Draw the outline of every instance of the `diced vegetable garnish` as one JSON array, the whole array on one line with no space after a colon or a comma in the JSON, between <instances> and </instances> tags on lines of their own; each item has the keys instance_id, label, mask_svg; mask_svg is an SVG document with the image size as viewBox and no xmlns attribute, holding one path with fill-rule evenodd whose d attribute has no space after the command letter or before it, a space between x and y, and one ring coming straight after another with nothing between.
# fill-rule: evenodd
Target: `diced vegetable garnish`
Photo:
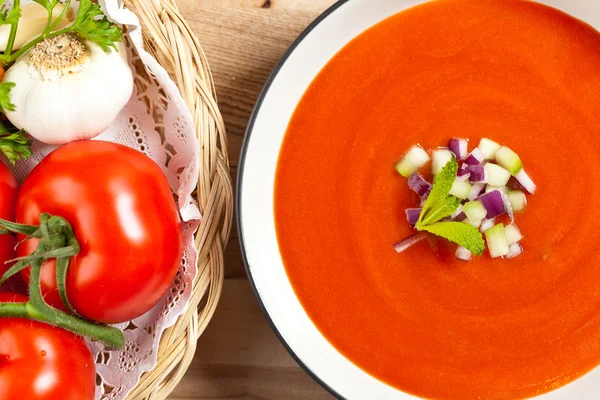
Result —
<instances>
[{"instance_id":1,"label":"diced vegetable garnish","mask_svg":"<svg viewBox=\"0 0 600 400\"><path fill-rule=\"evenodd\" d=\"M463 167L458 169L457 176L456 180L468 180L470 176L470 173L468 169L466 169L463 165Z\"/></svg>"},{"instance_id":2,"label":"diced vegetable garnish","mask_svg":"<svg viewBox=\"0 0 600 400\"><path fill-rule=\"evenodd\" d=\"M485 158L482 152L477 148L475 148L471 153L465 160L465 164L472 165L480 165L485 159Z\"/></svg>"},{"instance_id":3,"label":"diced vegetable garnish","mask_svg":"<svg viewBox=\"0 0 600 400\"><path fill-rule=\"evenodd\" d=\"M486 218L493 218L503 214L506 212L505 205L502 196L501 192L496 190L482 195L477 198L483 205L487 211Z\"/></svg>"},{"instance_id":4,"label":"diced vegetable garnish","mask_svg":"<svg viewBox=\"0 0 600 400\"><path fill-rule=\"evenodd\" d=\"M406 216L410 226L414 227L418 220L421 212L423 208L409 208L405 210Z\"/></svg>"},{"instance_id":5,"label":"diced vegetable garnish","mask_svg":"<svg viewBox=\"0 0 600 400\"><path fill-rule=\"evenodd\" d=\"M509 250L509 246L506 240L504 226L500 223L486 230L484 234L485 234L487 244L489 252L491 257L494 258L502 257L508 254Z\"/></svg>"},{"instance_id":6,"label":"diced vegetable garnish","mask_svg":"<svg viewBox=\"0 0 600 400\"><path fill-rule=\"evenodd\" d=\"M507 192L507 197L512 207L513 212L517 213L525 210L527 203L526 196L524 192L520 190L512 190Z\"/></svg>"},{"instance_id":7,"label":"diced vegetable garnish","mask_svg":"<svg viewBox=\"0 0 600 400\"><path fill-rule=\"evenodd\" d=\"M504 230L507 243L509 246L520 241L523 237L519 229L513 224L510 224L505 226Z\"/></svg>"},{"instance_id":8,"label":"diced vegetable garnish","mask_svg":"<svg viewBox=\"0 0 600 400\"><path fill-rule=\"evenodd\" d=\"M466 223L476 228L480 228L481 224L482 224L483 220L472 220L467 218L467 219L461 222Z\"/></svg>"},{"instance_id":9,"label":"diced vegetable garnish","mask_svg":"<svg viewBox=\"0 0 600 400\"><path fill-rule=\"evenodd\" d=\"M393 245L394 250L399 253L401 253L415 244L421 241L427 237L427 233L425 232L418 232L397 243Z\"/></svg>"},{"instance_id":10,"label":"diced vegetable garnish","mask_svg":"<svg viewBox=\"0 0 600 400\"><path fill-rule=\"evenodd\" d=\"M471 192L472 188L469 182L465 181L455 180L450 190L449 194L456 197L460 199L465 199L468 197Z\"/></svg>"},{"instance_id":11,"label":"diced vegetable garnish","mask_svg":"<svg viewBox=\"0 0 600 400\"><path fill-rule=\"evenodd\" d=\"M454 155L451 151L445 148L441 148L433 150L432 155L432 160L431 171L433 175L439 174L444 166L452 159L453 159Z\"/></svg>"},{"instance_id":12,"label":"diced vegetable garnish","mask_svg":"<svg viewBox=\"0 0 600 400\"><path fill-rule=\"evenodd\" d=\"M426 164L430 160L430 156L424 149L417 145L411 147L401 160L400 159L394 168L403 176L407 178L411 176Z\"/></svg>"},{"instance_id":13,"label":"diced vegetable garnish","mask_svg":"<svg viewBox=\"0 0 600 400\"><path fill-rule=\"evenodd\" d=\"M472 187L472 188L470 195L469 193L468 200L473 200L477 198L484 190L486 186L485 183L475 183Z\"/></svg>"},{"instance_id":14,"label":"diced vegetable garnish","mask_svg":"<svg viewBox=\"0 0 600 400\"><path fill-rule=\"evenodd\" d=\"M495 186L487 184L485 189L485 193L488 193L492 191L497 190L501 192L502 193L507 193L509 189L505 186Z\"/></svg>"},{"instance_id":15,"label":"diced vegetable garnish","mask_svg":"<svg viewBox=\"0 0 600 400\"><path fill-rule=\"evenodd\" d=\"M485 182L486 175L485 172L484 166L478 165L467 165L466 168L470 173L469 182L474 183Z\"/></svg>"},{"instance_id":16,"label":"diced vegetable garnish","mask_svg":"<svg viewBox=\"0 0 600 400\"><path fill-rule=\"evenodd\" d=\"M458 246L458 247L455 253L455 257L459 260L464 261L470 261L472 257L472 252L469 250L462 246Z\"/></svg>"},{"instance_id":17,"label":"diced vegetable garnish","mask_svg":"<svg viewBox=\"0 0 600 400\"><path fill-rule=\"evenodd\" d=\"M405 209L408 224L418 232L393 246L396 251L401 252L422 240L429 234L443 238L458 245L455 255L458 260L470 261L473 255L481 256L485 250L486 242L491 258L501 257L512 258L522 253L523 249L520 243L523 237L521 233L514 223L515 217L514 213L524 211L527 203L526 194L535 192L536 186L523 168L522 162L518 155L511 149L487 138L482 138L477 147L468 155L468 139L454 138L448 142L448 148L438 148L428 153L419 146L413 146L397 164L395 169L408 178L408 186L420 196L419 207ZM425 165L430 160L434 183L430 183L417 170ZM496 219L506 213L511 221L506 227Z\"/></svg>"},{"instance_id":18,"label":"diced vegetable garnish","mask_svg":"<svg viewBox=\"0 0 600 400\"><path fill-rule=\"evenodd\" d=\"M514 176L521 170L523 166L520 158L513 150L506 146L502 146L497 150L495 159L496 163L504 168L510 172Z\"/></svg>"},{"instance_id":19,"label":"diced vegetable garnish","mask_svg":"<svg viewBox=\"0 0 600 400\"><path fill-rule=\"evenodd\" d=\"M485 160L494 160L496 155L497 150L502 146L491 139L486 138L482 138L478 146L478 148Z\"/></svg>"},{"instance_id":20,"label":"diced vegetable garnish","mask_svg":"<svg viewBox=\"0 0 600 400\"><path fill-rule=\"evenodd\" d=\"M485 219L481 222L480 229L481 232L484 232L489 229L495 225L496 219L494 218L490 218L492 219Z\"/></svg>"},{"instance_id":21,"label":"diced vegetable garnish","mask_svg":"<svg viewBox=\"0 0 600 400\"><path fill-rule=\"evenodd\" d=\"M467 157L468 147L468 139L454 138L449 141L448 146L449 150L453 152L457 160L462 160Z\"/></svg>"},{"instance_id":22,"label":"diced vegetable garnish","mask_svg":"<svg viewBox=\"0 0 600 400\"><path fill-rule=\"evenodd\" d=\"M511 219L511 223L514 222L514 215L511 203L510 202L506 193L503 193L501 192L502 199L506 213L509 217Z\"/></svg>"},{"instance_id":23,"label":"diced vegetable garnish","mask_svg":"<svg viewBox=\"0 0 600 400\"><path fill-rule=\"evenodd\" d=\"M487 216L487 211L482 202L478 200L473 201L469 201L463 205L463 211L467 217L471 221L481 221Z\"/></svg>"},{"instance_id":24,"label":"diced vegetable garnish","mask_svg":"<svg viewBox=\"0 0 600 400\"><path fill-rule=\"evenodd\" d=\"M455 212L450 215L450 218L454 220L456 217L462 213L463 213L463 207L465 207L461 204L462 205L459 205Z\"/></svg>"},{"instance_id":25,"label":"diced vegetable garnish","mask_svg":"<svg viewBox=\"0 0 600 400\"><path fill-rule=\"evenodd\" d=\"M408 183L409 187L422 198L427 198L433 186L419 173L415 173L409 177Z\"/></svg>"},{"instance_id":26,"label":"diced vegetable garnish","mask_svg":"<svg viewBox=\"0 0 600 400\"><path fill-rule=\"evenodd\" d=\"M505 257L507 259L511 259L516 257L522 253L523 249L520 243L514 243L509 246L509 250Z\"/></svg>"},{"instance_id":27,"label":"diced vegetable garnish","mask_svg":"<svg viewBox=\"0 0 600 400\"><path fill-rule=\"evenodd\" d=\"M502 167L496 164L492 163L488 163L484 165L486 177L486 182L493 186L505 186L509 180L511 176L510 172Z\"/></svg>"},{"instance_id":28,"label":"diced vegetable garnish","mask_svg":"<svg viewBox=\"0 0 600 400\"><path fill-rule=\"evenodd\" d=\"M536 187L535 183L534 183L524 169L521 169L515 176L516 179L519 183L528 193L533 194L535 193Z\"/></svg>"}]
</instances>

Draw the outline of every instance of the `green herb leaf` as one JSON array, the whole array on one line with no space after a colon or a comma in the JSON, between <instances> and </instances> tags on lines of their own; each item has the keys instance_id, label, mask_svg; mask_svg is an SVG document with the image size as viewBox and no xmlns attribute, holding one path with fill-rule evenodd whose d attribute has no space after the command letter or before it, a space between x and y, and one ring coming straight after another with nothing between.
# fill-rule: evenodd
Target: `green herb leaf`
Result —
<instances>
[{"instance_id":1,"label":"green herb leaf","mask_svg":"<svg viewBox=\"0 0 600 400\"><path fill-rule=\"evenodd\" d=\"M460 200L452 196L448 196L456 177L458 169L458 164L454 157L442 168L440 173L436 175L433 187L428 197L423 206L421 214L417 223L417 229L422 226L434 223L452 214L457 209L460 204Z\"/></svg>"},{"instance_id":2,"label":"green herb leaf","mask_svg":"<svg viewBox=\"0 0 600 400\"><path fill-rule=\"evenodd\" d=\"M11 82L2 82L0 85L0 112L4 114L7 111L15 111L15 106L11 103L10 98L10 92L13 87L15 87L15 83Z\"/></svg>"},{"instance_id":3,"label":"green herb leaf","mask_svg":"<svg viewBox=\"0 0 600 400\"><path fill-rule=\"evenodd\" d=\"M444 238L468 249L477 255L482 255L485 248L485 244L481 233L474 227L465 223L459 222L438 222L442 219L449 216L456 211L461 203L461 199L448 195L455 180L458 169L458 164L453 157L443 168L441 172L436 176L432 190L427 199L424 205L418 221L415 227L418 231L425 231Z\"/></svg>"},{"instance_id":4,"label":"green herb leaf","mask_svg":"<svg viewBox=\"0 0 600 400\"><path fill-rule=\"evenodd\" d=\"M20 7L14 7L8 11L4 5L4 1L0 1L0 25L10 24L14 24L18 23L21 13Z\"/></svg>"},{"instance_id":5,"label":"green herb leaf","mask_svg":"<svg viewBox=\"0 0 600 400\"><path fill-rule=\"evenodd\" d=\"M34 0L34 1L42 6L47 10L50 12L52 11L55 6L59 3L59 0Z\"/></svg>"},{"instance_id":6,"label":"green herb leaf","mask_svg":"<svg viewBox=\"0 0 600 400\"><path fill-rule=\"evenodd\" d=\"M101 9L99 4L93 3L89 0L80 0L78 13L73 24L68 31L78 33L83 40L90 40L106 51L111 47L116 49L115 42L122 42L122 32L120 28L108 20L108 19Z\"/></svg>"},{"instance_id":7,"label":"green herb leaf","mask_svg":"<svg viewBox=\"0 0 600 400\"><path fill-rule=\"evenodd\" d=\"M450 241L466 248L475 254L479 256L483 254L485 248L485 244L482 236L478 229L468 224L461 222L439 222L431 225L423 226L422 229L433 234L444 238Z\"/></svg>"}]
</instances>

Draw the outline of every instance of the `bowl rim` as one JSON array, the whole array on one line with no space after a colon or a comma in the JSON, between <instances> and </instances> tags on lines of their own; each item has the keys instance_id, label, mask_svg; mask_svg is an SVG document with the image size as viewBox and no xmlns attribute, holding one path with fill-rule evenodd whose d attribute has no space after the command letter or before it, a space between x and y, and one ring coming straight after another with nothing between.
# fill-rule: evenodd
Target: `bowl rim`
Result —
<instances>
[{"instance_id":1,"label":"bowl rim","mask_svg":"<svg viewBox=\"0 0 600 400\"><path fill-rule=\"evenodd\" d=\"M279 72L290 56L309 33L315 29L321 22L331 14L350 0L337 0L333 5L328 8L315 19L303 30L286 50L273 68L260 92L249 119L245 132L242 144L238 166L238 174L236 184L236 197L235 201L236 221L238 231L242 233L242 205L242 198L241 194L245 167L245 161L248 147L257 117L261 109L264 100L272 84ZM260 308L267 321L277 338L286 350L304 371L315 381L328 392L339 400L347 400L337 392L308 367L286 341L270 316L258 291L247 256L246 248L243 234L239 233L238 238L240 246L242 259L252 290Z\"/></svg>"},{"instance_id":2,"label":"bowl rim","mask_svg":"<svg viewBox=\"0 0 600 400\"><path fill-rule=\"evenodd\" d=\"M293 349L273 320L258 289L249 260L243 226L242 205L243 201L242 192L246 162L246 158L253 131L264 102L275 80L290 57L311 32L333 13L345 5L352 2L349 0L338 0L323 12L304 29L289 46L273 68L259 94L249 119L242 142L238 166L238 175L236 181L235 216L242 259L253 293L263 314L279 341L296 362L309 376L334 397L341 400L349 400L327 383L308 366ZM570 3L565 4L560 0L528 0L554 8L579 20L600 32L600 15L590 17L577 8L589 6L588 0L574 0ZM563 390L571 386L575 381L590 380L592 374L592 370L564 385L539 395L534 398L555 399L555 395L564 395ZM389 386L412 399L414 395L392 386ZM358 367L366 374L387 386L388 384L373 376L362 368ZM420 4L436 0L404 0L408 2L416 1ZM324 337L331 347L338 351L336 347ZM340 353L350 364L355 363ZM600 365L593 371L600 374ZM578 394L586 396L583 392Z\"/></svg>"}]
</instances>

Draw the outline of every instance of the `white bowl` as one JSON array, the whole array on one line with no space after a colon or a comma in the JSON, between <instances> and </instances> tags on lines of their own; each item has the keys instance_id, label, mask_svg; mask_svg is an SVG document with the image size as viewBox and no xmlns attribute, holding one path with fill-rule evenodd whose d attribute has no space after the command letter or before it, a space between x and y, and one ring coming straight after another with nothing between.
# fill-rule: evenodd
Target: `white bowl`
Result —
<instances>
[{"instance_id":1,"label":"white bowl","mask_svg":"<svg viewBox=\"0 0 600 400\"><path fill-rule=\"evenodd\" d=\"M237 209L240 242L249 277L260 303L273 328L285 346L305 370L333 394L340 398L353 399L403 400L416 398L378 380L355 365L335 349L312 323L295 294L285 271L276 238L273 197L276 166L282 141L292 114L305 91L318 73L338 51L359 34L378 22L405 9L426 2L421 0L341 0L314 21L298 38L279 61L260 96L249 124L243 146L239 171ZM546 400L569 399L600 399L600 367L577 380L561 388L538 397ZM560 9L600 30L600 3L596 0L538 0L538 2Z\"/></svg>"}]
</instances>

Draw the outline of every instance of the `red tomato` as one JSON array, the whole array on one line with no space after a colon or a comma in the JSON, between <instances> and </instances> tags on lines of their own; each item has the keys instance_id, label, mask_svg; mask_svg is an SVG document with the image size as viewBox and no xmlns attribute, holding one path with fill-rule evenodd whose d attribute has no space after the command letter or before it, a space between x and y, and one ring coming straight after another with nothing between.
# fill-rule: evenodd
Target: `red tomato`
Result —
<instances>
[{"instance_id":1,"label":"red tomato","mask_svg":"<svg viewBox=\"0 0 600 400\"><path fill-rule=\"evenodd\" d=\"M4 164L0 162L0 218L12 221L14 221L14 210L18 189L18 185L16 180L8 168ZM0 277L7 270L9 266L5 265L5 261L12 259L16 257L16 252L14 249L16 242L16 238L11 234L0 235Z\"/></svg>"},{"instance_id":2,"label":"red tomato","mask_svg":"<svg viewBox=\"0 0 600 400\"><path fill-rule=\"evenodd\" d=\"M95 389L95 369L93 357L83 339L67 331L39 322L13 318L0 318L0 400L81 400L94 399ZM28 298L10 293L0 293L0 302L25 302Z\"/></svg>"},{"instance_id":3,"label":"red tomato","mask_svg":"<svg viewBox=\"0 0 600 400\"><path fill-rule=\"evenodd\" d=\"M79 255L72 258L66 281L68 299L75 310L88 319L104 323L119 323L138 317L152 308L160 299L171 284L181 261L183 245L180 218L167 179L157 164L143 153L119 144L99 141L79 141L62 146L44 158L25 180L19 193L16 209L16 222L38 225L41 212L63 217L70 222L81 248ZM57 291L55 276L55 260L43 265L41 277L43 293L47 302L56 307L64 307ZM18 247L18 256L30 255L37 244L37 240L30 240ZM28 281L28 269L23 274Z\"/></svg>"}]
</instances>

